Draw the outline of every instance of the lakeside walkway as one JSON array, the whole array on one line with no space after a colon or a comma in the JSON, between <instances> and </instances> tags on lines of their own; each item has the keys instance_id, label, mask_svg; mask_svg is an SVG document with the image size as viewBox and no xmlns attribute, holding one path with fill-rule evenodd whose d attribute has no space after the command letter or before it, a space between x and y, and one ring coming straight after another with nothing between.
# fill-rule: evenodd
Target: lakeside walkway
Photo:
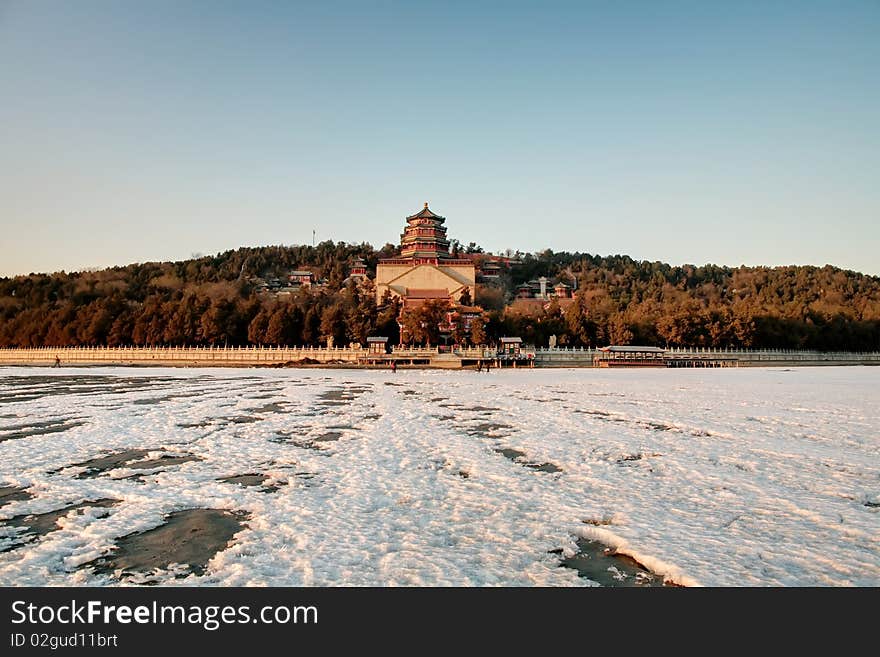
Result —
<instances>
[{"instance_id":1,"label":"lakeside walkway","mask_svg":"<svg viewBox=\"0 0 880 657\"><path fill-rule=\"evenodd\" d=\"M483 347L441 351L439 347L410 349L397 347L387 354L362 348L253 347L68 347L10 348L0 349L0 365L25 366L161 366L196 367L389 367L393 362L399 367L425 367L451 369L465 368L488 362L495 366L542 367L595 367L600 350L589 348L524 348L522 358L516 360L501 358L495 348ZM743 350L700 348L671 348L664 351L668 367L818 366L823 365L880 365L880 352L825 352L802 350Z\"/></svg>"}]
</instances>

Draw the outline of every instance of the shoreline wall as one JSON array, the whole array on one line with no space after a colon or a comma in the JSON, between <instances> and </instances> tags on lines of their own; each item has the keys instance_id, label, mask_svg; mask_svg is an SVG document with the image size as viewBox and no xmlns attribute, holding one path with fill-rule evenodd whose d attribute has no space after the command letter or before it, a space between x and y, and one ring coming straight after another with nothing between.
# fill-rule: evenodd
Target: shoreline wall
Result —
<instances>
[{"instance_id":1,"label":"shoreline wall","mask_svg":"<svg viewBox=\"0 0 880 657\"><path fill-rule=\"evenodd\" d=\"M695 366L700 368L705 365L731 367L811 366L872 365L880 365L880 352L824 352L808 350L736 349L693 348L669 348L666 353L667 358L679 367ZM590 348L566 348L544 349L540 348L535 351L535 365L539 367L593 367L593 359L600 351Z\"/></svg>"},{"instance_id":2,"label":"shoreline wall","mask_svg":"<svg viewBox=\"0 0 880 657\"><path fill-rule=\"evenodd\" d=\"M0 365L25 366L53 366L58 358L62 366L163 366L186 367L269 367L296 366L333 367L385 367L393 360L403 366L415 364L425 367L453 368L471 365L479 359L496 360L495 351L487 348L473 348L441 353L438 348L396 349L390 354L372 354L365 348L207 347L71 347L59 348L0 348ZM880 352L827 352L788 350L740 350L672 348L667 351L667 358L677 367L730 367L880 365ZM599 351L589 348L540 348L524 350L534 356L534 367L594 367L594 358Z\"/></svg>"},{"instance_id":3,"label":"shoreline wall","mask_svg":"<svg viewBox=\"0 0 880 657\"><path fill-rule=\"evenodd\" d=\"M0 366L54 366L57 358L62 366L162 366L185 367L265 367L300 366L370 367L387 366L393 360L403 364L418 362L425 366L444 367L459 367L462 359L474 360L491 358L487 349L475 348L462 350L455 355L439 353L439 349L397 349L391 354L375 354L364 348L226 347L68 347L62 348L41 347L37 348L0 348Z\"/></svg>"}]
</instances>

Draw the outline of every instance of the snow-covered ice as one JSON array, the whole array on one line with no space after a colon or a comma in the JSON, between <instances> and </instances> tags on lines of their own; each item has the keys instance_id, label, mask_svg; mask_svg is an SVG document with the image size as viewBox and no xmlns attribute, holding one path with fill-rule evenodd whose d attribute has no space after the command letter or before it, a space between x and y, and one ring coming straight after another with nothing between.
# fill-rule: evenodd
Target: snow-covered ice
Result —
<instances>
[{"instance_id":1,"label":"snow-covered ice","mask_svg":"<svg viewBox=\"0 0 880 657\"><path fill-rule=\"evenodd\" d=\"M175 566L155 576L167 585L592 585L559 562L576 551L577 538L600 540L674 582L692 585L880 586L880 367L684 370L574 370L413 371L229 369L56 369L0 368L0 486L27 490L0 500L0 520L53 511L88 500L120 500L110 506L73 509L58 521L58 530L31 538L7 522L0 529L1 585L112 585L121 579L85 565L110 552L120 537L159 526L168 513L191 508L228 509L248 518L227 548L214 556L201 576ZM102 462L93 460L127 450L141 450Z\"/></svg>"}]
</instances>

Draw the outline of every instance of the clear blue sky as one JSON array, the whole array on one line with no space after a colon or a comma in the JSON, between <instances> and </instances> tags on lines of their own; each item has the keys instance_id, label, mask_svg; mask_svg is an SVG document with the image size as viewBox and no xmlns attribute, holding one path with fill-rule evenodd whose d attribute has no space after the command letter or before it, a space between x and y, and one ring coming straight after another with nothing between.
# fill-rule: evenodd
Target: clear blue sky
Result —
<instances>
[{"instance_id":1,"label":"clear blue sky","mask_svg":"<svg viewBox=\"0 0 880 657\"><path fill-rule=\"evenodd\" d=\"M492 250L574 250L683 264L832 264L880 276L880 1L764 2L339 2L0 0L0 275L177 259L249 245L311 243L313 228L319 241L397 243L404 218L427 202L447 219L450 236Z\"/></svg>"}]
</instances>

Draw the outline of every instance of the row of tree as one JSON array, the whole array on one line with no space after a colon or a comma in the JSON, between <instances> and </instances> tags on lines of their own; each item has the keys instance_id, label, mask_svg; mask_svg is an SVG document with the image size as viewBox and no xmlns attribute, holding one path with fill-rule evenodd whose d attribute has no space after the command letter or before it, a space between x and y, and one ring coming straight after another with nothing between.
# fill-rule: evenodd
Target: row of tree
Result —
<instances>
[{"instance_id":1,"label":"row of tree","mask_svg":"<svg viewBox=\"0 0 880 657\"><path fill-rule=\"evenodd\" d=\"M469 325L443 302L430 302L401 314L399 302L387 297L377 303L371 281L344 283L351 260L360 256L373 268L380 257L397 255L391 244L376 252L370 245L324 242L316 246L245 248L182 262L137 264L98 271L0 278L0 346L285 344L301 345L365 343L367 335L386 335L392 343L437 344L441 339L440 325L450 323L451 339L459 343L490 344L505 335L521 336L526 342L545 346L554 334L559 344L592 346L609 344L810 348L828 350L880 350L880 278L831 267L678 267L615 256L544 252L520 255L520 263L503 270L499 284L479 286L474 302L486 311ZM305 266L329 281L326 286L285 296L257 292L257 282ZM540 276L577 286L573 300L521 303L512 298L517 284ZM480 253L478 246L468 245L466 252Z\"/></svg>"}]
</instances>

